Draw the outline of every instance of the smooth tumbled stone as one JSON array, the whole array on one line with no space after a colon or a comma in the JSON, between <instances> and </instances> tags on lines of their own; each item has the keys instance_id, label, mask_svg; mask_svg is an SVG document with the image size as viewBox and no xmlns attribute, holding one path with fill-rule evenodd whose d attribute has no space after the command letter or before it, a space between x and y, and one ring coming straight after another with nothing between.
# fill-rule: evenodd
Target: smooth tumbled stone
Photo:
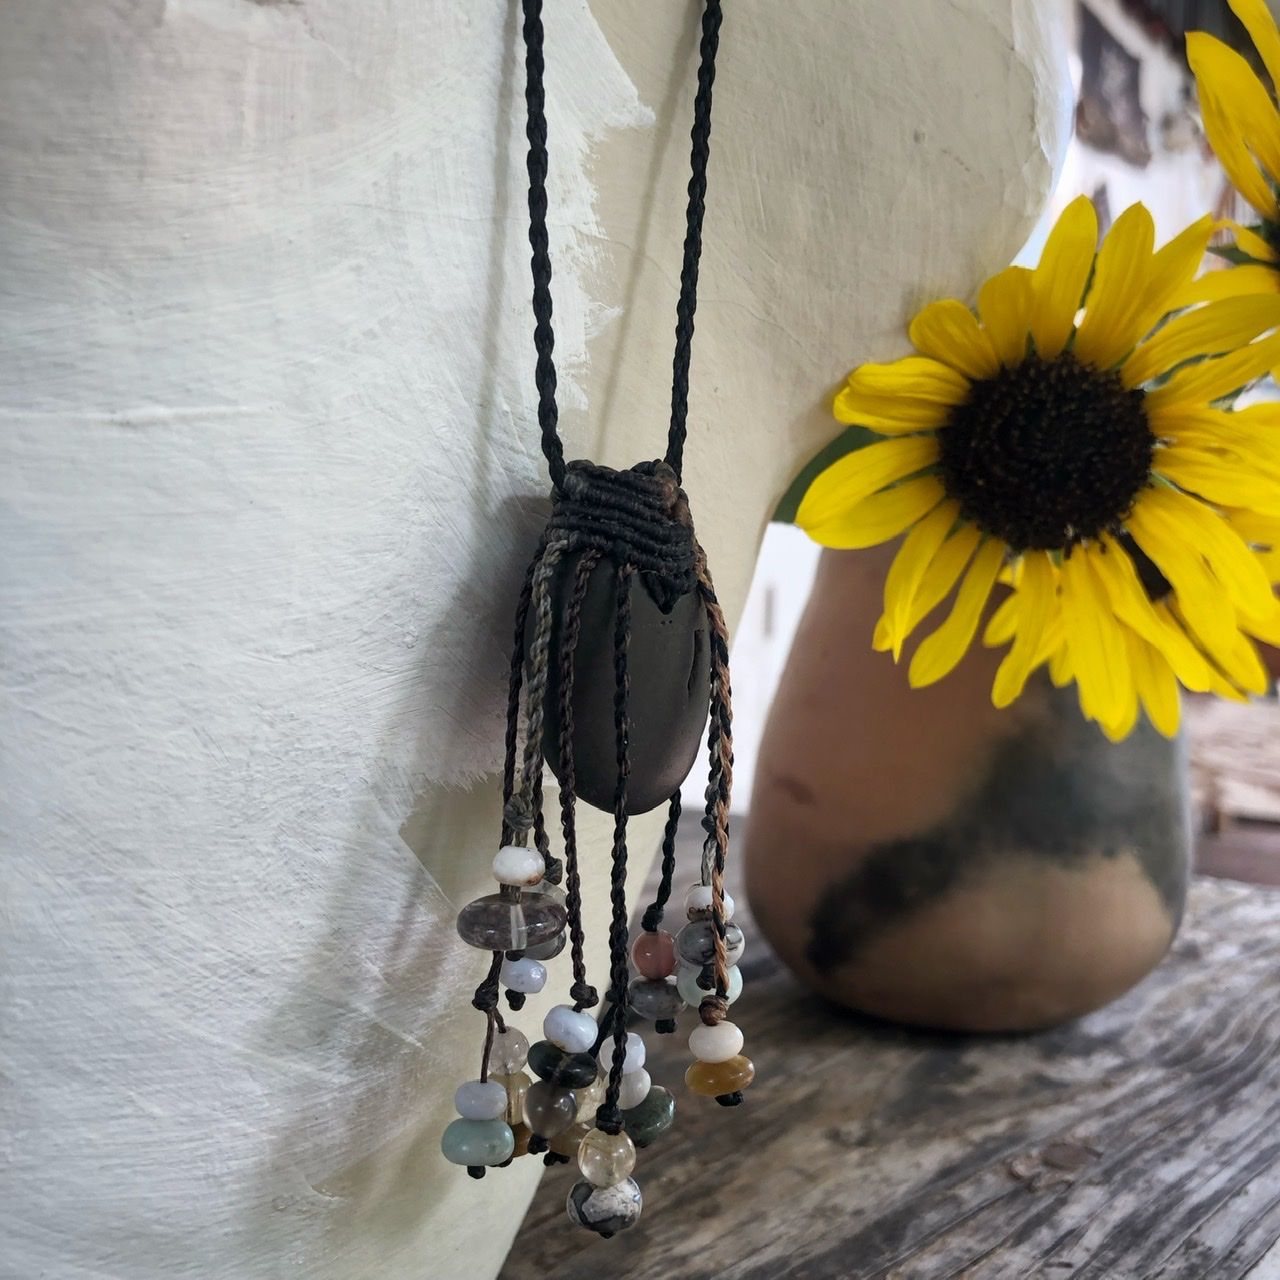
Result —
<instances>
[{"instance_id":1,"label":"smooth tumbled stone","mask_svg":"<svg viewBox=\"0 0 1280 1280\"><path fill-rule=\"evenodd\" d=\"M532 891L549 897L563 906L567 906L567 893L564 887L550 882L544 879L534 886Z\"/></svg>"},{"instance_id":2,"label":"smooth tumbled stone","mask_svg":"<svg viewBox=\"0 0 1280 1280\"><path fill-rule=\"evenodd\" d=\"M447 1126L441 1138L441 1149L446 1159L455 1164L465 1166L487 1166L501 1164L514 1154L515 1139L510 1126L502 1119L473 1120L457 1118Z\"/></svg>"},{"instance_id":3,"label":"smooth tumbled stone","mask_svg":"<svg viewBox=\"0 0 1280 1280\"><path fill-rule=\"evenodd\" d=\"M492 874L499 883L524 888L535 888L544 878L544 860L539 850L517 845L505 845L499 851L492 861Z\"/></svg>"},{"instance_id":4,"label":"smooth tumbled stone","mask_svg":"<svg viewBox=\"0 0 1280 1280\"><path fill-rule=\"evenodd\" d=\"M569 1053L548 1040L537 1041L530 1049L528 1063L531 1070L542 1079L574 1089L586 1088L594 1083L597 1078L597 1062L590 1053Z\"/></svg>"},{"instance_id":5,"label":"smooth tumbled stone","mask_svg":"<svg viewBox=\"0 0 1280 1280\"><path fill-rule=\"evenodd\" d=\"M570 1053L584 1053L589 1051L594 1044L598 1030L597 1022L587 1013L576 1010L571 1005L557 1005L547 1012L543 1025L544 1037Z\"/></svg>"},{"instance_id":6,"label":"smooth tumbled stone","mask_svg":"<svg viewBox=\"0 0 1280 1280\"><path fill-rule=\"evenodd\" d=\"M653 1021L675 1018L683 1006L683 1002L674 982L670 978L658 979L634 978L629 985L628 998L630 1007L639 1017Z\"/></svg>"},{"instance_id":7,"label":"smooth tumbled stone","mask_svg":"<svg viewBox=\"0 0 1280 1280\"><path fill-rule=\"evenodd\" d=\"M712 907L712 886L695 883L687 891L684 905L689 920L710 916ZM735 908L734 898L726 891L723 895L723 918L727 921L732 918Z\"/></svg>"},{"instance_id":8,"label":"smooth tumbled stone","mask_svg":"<svg viewBox=\"0 0 1280 1280\"><path fill-rule=\"evenodd\" d=\"M509 900L500 894L486 895L467 904L458 915L457 930L461 938L470 945L489 951L523 951L551 939L564 930L567 916L563 906L544 895L522 894L519 901Z\"/></svg>"},{"instance_id":9,"label":"smooth tumbled stone","mask_svg":"<svg viewBox=\"0 0 1280 1280\"><path fill-rule=\"evenodd\" d=\"M631 958L637 972L648 979L663 979L675 971L676 963L674 937L664 929L653 932L641 932L632 943Z\"/></svg>"},{"instance_id":10,"label":"smooth tumbled stone","mask_svg":"<svg viewBox=\"0 0 1280 1280\"><path fill-rule=\"evenodd\" d=\"M491 1075L490 1079L503 1087L505 1094L505 1102L504 1117L513 1127L523 1122L525 1095L533 1080L527 1072L521 1070L513 1073Z\"/></svg>"},{"instance_id":11,"label":"smooth tumbled stone","mask_svg":"<svg viewBox=\"0 0 1280 1280\"><path fill-rule=\"evenodd\" d=\"M698 981L704 969L681 963L676 972L677 988L684 1002L696 1009L706 997L715 994L714 981L709 988L702 987ZM727 971L728 983L727 1003L731 1004L736 1001L742 992L743 982L741 972L737 966L731 966Z\"/></svg>"},{"instance_id":12,"label":"smooth tumbled stone","mask_svg":"<svg viewBox=\"0 0 1280 1280\"><path fill-rule=\"evenodd\" d=\"M461 1084L455 1092L455 1109L462 1118L474 1120L496 1119L504 1115L507 1099L505 1087L495 1082L482 1082L477 1080Z\"/></svg>"},{"instance_id":13,"label":"smooth tumbled stone","mask_svg":"<svg viewBox=\"0 0 1280 1280\"><path fill-rule=\"evenodd\" d=\"M621 1110L630 1110L643 1102L651 1088L651 1079L649 1074L643 1067L635 1071L625 1073L621 1076L618 1105Z\"/></svg>"},{"instance_id":14,"label":"smooth tumbled stone","mask_svg":"<svg viewBox=\"0 0 1280 1280\"><path fill-rule=\"evenodd\" d=\"M609 1187L596 1187L584 1179L574 1184L567 1197L566 1206L570 1221L607 1238L634 1225L640 1216L643 1202L639 1186L630 1177Z\"/></svg>"},{"instance_id":15,"label":"smooth tumbled stone","mask_svg":"<svg viewBox=\"0 0 1280 1280\"><path fill-rule=\"evenodd\" d=\"M571 1089L539 1079L531 1084L525 1095L525 1121L536 1135L548 1139L562 1132L574 1123L577 1109L577 1100Z\"/></svg>"},{"instance_id":16,"label":"smooth tumbled stone","mask_svg":"<svg viewBox=\"0 0 1280 1280\"><path fill-rule=\"evenodd\" d=\"M664 1087L653 1085L642 1103L636 1107L622 1112L622 1120L626 1131L637 1148L647 1147L670 1128L674 1122L675 1098Z\"/></svg>"},{"instance_id":17,"label":"smooth tumbled stone","mask_svg":"<svg viewBox=\"0 0 1280 1280\"><path fill-rule=\"evenodd\" d=\"M499 981L509 989L528 995L540 992L547 982L547 968L540 962L530 958L527 955L515 960L505 958L500 966Z\"/></svg>"},{"instance_id":18,"label":"smooth tumbled stone","mask_svg":"<svg viewBox=\"0 0 1280 1280\"><path fill-rule=\"evenodd\" d=\"M610 1134L593 1127L582 1139L577 1154L579 1167L584 1178L597 1187L610 1187L628 1177L636 1165L636 1151L632 1139L624 1132Z\"/></svg>"},{"instance_id":19,"label":"smooth tumbled stone","mask_svg":"<svg viewBox=\"0 0 1280 1280\"><path fill-rule=\"evenodd\" d=\"M676 950L682 962L699 967L712 962L715 952L715 925L710 919L696 919L685 925L676 936ZM742 955L744 947L744 937L740 927L731 922L726 925L725 943L727 964L731 966L736 964Z\"/></svg>"},{"instance_id":20,"label":"smooth tumbled stone","mask_svg":"<svg viewBox=\"0 0 1280 1280\"><path fill-rule=\"evenodd\" d=\"M548 1140L549 1149L559 1155L572 1159L576 1158L580 1146L583 1139L593 1126L591 1122L576 1122L559 1134Z\"/></svg>"},{"instance_id":21,"label":"smooth tumbled stone","mask_svg":"<svg viewBox=\"0 0 1280 1280\"><path fill-rule=\"evenodd\" d=\"M685 1073L685 1083L691 1091L704 1096L716 1097L737 1092L749 1086L754 1078L755 1070L751 1061L743 1055L738 1055L726 1061L713 1063L702 1061L693 1062Z\"/></svg>"},{"instance_id":22,"label":"smooth tumbled stone","mask_svg":"<svg viewBox=\"0 0 1280 1280\"><path fill-rule=\"evenodd\" d=\"M514 1027L509 1025L503 1030L495 1033L489 1059L489 1065L492 1072L505 1075L518 1071L525 1066L529 1050L529 1043L524 1034Z\"/></svg>"},{"instance_id":23,"label":"smooth tumbled stone","mask_svg":"<svg viewBox=\"0 0 1280 1280\"><path fill-rule=\"evenodd\" d=\"M564 950L568 940L567 930L563 930L549 940L526 948L524 952L525 958L539 961L544 963L555 958Z\"/></svg>"},{"instance_id":24,"label":"smooth tumbled stone","mask_svg":"<svg viewBox=\"0 0 1280 1280\"><path fill-rule=\"evenodd\" d=\"M725 1062L739 1055L744 1043L743 1032L732 1022L723 1021L713 1026L699 1024L691 1034L688 1042L690 1051L697 1060L710 1063Z\"/></svg>"},{"instance_id":25,"label":"smooth tumbled stone","mask_svg":"<svg viewBox=\"0 0 1280 1280\"><path fill-rule=\"evenodd\" d=\"M532 1132L527 1125L522 1122L511 1125L514 1139L514 1157L518 1158L528 1154L530 1140L533 1136Z\"/></svg>"}]
</instances>

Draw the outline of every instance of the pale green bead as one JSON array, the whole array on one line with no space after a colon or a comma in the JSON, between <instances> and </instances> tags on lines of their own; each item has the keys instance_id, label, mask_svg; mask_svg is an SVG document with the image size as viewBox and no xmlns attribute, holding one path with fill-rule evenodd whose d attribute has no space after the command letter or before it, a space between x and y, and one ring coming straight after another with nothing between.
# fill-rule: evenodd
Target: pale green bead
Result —
<instances>
[{"instance_id":1,"label":"pale green bead","mask_svg":"<svg viewBox=\"0 0 1280 1280\"><path fill-rule=\"evenodd\" d=\"M480 1120L457 1119L447 1126L441 1138L441 1150L447 1160L458 1165L474 1167L501 1164L513 1155L515 1142L511 1127L502 1119Z\"/></svg>"},{"instance_id":2,"label":"pale green bead","mask_svg":"<svg viewBox=\"0 0 1280 1280\"><path fill-rule=\"evenodd\" d=\"M709 990L698 985L698 979L703 971L699 968L681 963L677 970L676 977L678 991L685 1003L696 1009L704 998L714 993L714 987ZM728 968L728 1003L732 1004L740 996L743 986L743 978L737 965Z\"/></svg>"}]
</instances>

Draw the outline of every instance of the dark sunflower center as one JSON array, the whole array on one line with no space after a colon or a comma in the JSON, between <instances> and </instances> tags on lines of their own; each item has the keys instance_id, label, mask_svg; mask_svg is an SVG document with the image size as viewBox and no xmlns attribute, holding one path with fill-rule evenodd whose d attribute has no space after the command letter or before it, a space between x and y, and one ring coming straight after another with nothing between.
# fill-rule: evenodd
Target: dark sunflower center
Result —
<instances>
[{"instance_id":1,"label":"dark sunflower center","mask_svg":"<svg viewBox=\"0 0 1280 1280\"><path fill-rule=\"evenodd\" d=\"M941 477L948 494L960 502L963 517L1016 550L1065 548L1119 525L1148 479L1155 444L1140 392L1125 389L1118 375L1088 368L1068 352L1048 362L1032 354L1021 364L974 383L966 401L952 409L946 426L939 432Z\"/></svg>"}]
</instances>

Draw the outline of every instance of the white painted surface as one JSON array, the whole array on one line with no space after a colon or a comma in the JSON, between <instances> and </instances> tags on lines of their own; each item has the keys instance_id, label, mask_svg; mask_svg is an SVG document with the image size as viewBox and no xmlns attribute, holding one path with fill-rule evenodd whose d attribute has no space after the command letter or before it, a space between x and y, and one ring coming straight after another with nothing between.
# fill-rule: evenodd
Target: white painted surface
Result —
<instances>
[{"instance_id":1,"label":"white painted surface","mask_svg":"<svg viewBox=\"0 0 1280 1280\"><path fill-rule=\"evenodd\" d=\"M453 936L454 907L485 888L493 848L507 618L546 489L533 431L517 31L509 6L390 0L358 7L329 0L46 0L0 7L0 232L3 577L3 1114L8 1146L0 1182L0 1275L78 1280L463 1277L495 1272L537 1176L533 1161L477 1184L441 1164L436 1145L456 1083L475 1073L477 1018L465 1003L481 964ZM1025 0L734 2L725 28L686 484L731 618L740 611L762 526L789 477L830 433L827 390L853 361L900 351L903 319L927 295L962 290L1020 244L1046 194L1065 126L1065 86L1041 6ZM568 450L621 465L661 450L695 55L690 4L554 0L548 26L557 325ZM599 964L605 819L584 823ZM520 1023L531 1030L568 981L560 972Z\"/></svg>"}]
</instances>

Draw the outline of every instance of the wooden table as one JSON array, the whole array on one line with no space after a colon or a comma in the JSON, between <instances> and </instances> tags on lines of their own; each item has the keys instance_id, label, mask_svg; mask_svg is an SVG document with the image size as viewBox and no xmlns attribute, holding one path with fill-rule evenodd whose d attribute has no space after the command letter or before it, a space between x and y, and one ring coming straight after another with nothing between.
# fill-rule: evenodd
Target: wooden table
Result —
<instances>
[{"instance_id":1,"label":"wooden table","mask_svg":"<svg viewBox=\"0 0 1280 1280\"><path fill-rule=\"evenodd\" d=\"M506 1280L833 1280L1060 1277L1064 1280L1226 1280L1280 1276L1280 1207L1280 891L1199 878L1179 940L1159 970L1119 1002L1062 1029L1036 1035L977 1037L914 1033L836 1012L802 990L749 931L745 996L735 1011L759 1073L745 1106L728 1112L684 1091L685 1035L650 1039L651 1074L678 1094L677 1126L641 1156L637 1174L646 1202L640 1225L608 1242L569 1226L562 1205L575 1171L563 1166L545 1176L502 1276Z\"/></svg>"}]
</instances>

